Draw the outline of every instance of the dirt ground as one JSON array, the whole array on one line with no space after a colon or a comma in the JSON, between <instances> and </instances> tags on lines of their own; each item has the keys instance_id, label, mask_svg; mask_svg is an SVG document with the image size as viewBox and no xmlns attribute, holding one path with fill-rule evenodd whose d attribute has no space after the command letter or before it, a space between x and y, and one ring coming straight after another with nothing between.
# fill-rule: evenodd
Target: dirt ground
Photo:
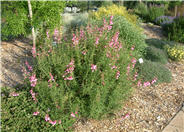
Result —
<instances>
[{"instance_id":1,"label":"dirt ground","mask_svg":"<svg viewBox=\"0 0 184 132\"><path fill-rule=\"evenodd\" d=\"M21 71L21 67L24 66L26 60L31 63L32 58L31 55L31 49L32 47L30 43L31 43L31 40L27 39L19 39L17 40L10 41L8 42L2 41L1 44L1 77L0 75L1 86L5 86L12 87L16 86L18 84L22 84L24 78Z\"/></svg>"}]
</instances>

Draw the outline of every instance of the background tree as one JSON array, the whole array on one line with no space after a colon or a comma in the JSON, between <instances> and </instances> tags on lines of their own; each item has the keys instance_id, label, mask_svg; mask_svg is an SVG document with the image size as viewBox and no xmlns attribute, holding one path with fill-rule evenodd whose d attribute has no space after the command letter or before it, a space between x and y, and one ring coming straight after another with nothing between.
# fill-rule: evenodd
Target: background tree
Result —
<instances>
[{"instance_id":1,"label":"background tree","mask_svg":"<svg viewBox=\"0 0 184 132\"><path fill-rule=\"evenodd\" d=\"M2 26L2 40L7 40L11 38L17 37L21 35L26 36L31 33L31 27L33 26L37 32L42 33L40 32L45 32L47 29L52 30L57 26L61 24L61 14L63 11L66 2L62 1L31 1L33 18L32 19L32 24L31 22L28 16L29 16L28 4L27 1L3 1L2 4L2 22L1 20Z\"/></svg>"}]
</instances>

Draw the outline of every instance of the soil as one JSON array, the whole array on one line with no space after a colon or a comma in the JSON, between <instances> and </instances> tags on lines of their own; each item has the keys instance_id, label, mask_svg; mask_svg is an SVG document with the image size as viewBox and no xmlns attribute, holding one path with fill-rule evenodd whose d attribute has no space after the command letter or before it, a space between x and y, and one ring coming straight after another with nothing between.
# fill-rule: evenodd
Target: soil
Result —
<instances>
[{"instance_id":1,"label":"soil","mask_svg":"<svg viewBox=\"0 0 184 132\"><path fill-rule=\"evenodd\" d=\"M21 70L24 65L26 60L31 64L32 60L31 53L31 41L32 40L28 39L23 38L25 39L20 39L9 41L2 41L1 44L1 75L0 79L1 83L1 86L4 86L13 87L19 84L22 84L24 78Z\"/></svg>"}]
</instances>

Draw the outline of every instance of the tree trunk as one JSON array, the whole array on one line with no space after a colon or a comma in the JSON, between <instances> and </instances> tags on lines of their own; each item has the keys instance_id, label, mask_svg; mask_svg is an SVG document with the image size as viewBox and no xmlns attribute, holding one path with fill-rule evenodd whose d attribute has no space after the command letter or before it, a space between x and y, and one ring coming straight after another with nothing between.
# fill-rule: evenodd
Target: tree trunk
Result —
<instances>
[{"instance_id":1,"label":"tree trunk","mask_svg":"<svg viewBox=\"0 0 184 132\"><path fill-rule=\"evenodd\" d=\"M177 15L177 4L175 7L175 18Z\"/></svg>"},{"instance_id":2,"label":"tree trunk","mask_svg":"<svg viewBox=\"0 0 184 132\"><path fill-rule=\"evenodd\" d=\"M36 38L34 28L32 22L32 9L30 0L28 0L28 2L29 14L31 22L32 29L33 43L33 47L37 48L36 47Z\"/></svg>"}]
</instances>

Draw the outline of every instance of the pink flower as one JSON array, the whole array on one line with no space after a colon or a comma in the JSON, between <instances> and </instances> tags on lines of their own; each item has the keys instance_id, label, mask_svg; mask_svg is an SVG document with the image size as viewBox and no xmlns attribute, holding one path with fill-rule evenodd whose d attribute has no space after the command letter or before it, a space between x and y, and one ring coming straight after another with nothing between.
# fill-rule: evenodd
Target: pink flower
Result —
<instances>
[{"instance_id":1,"label":"pink flower","mask_svg":"<svg viewBox=\"0 0 184 132\"><path fill-rule=\"evenodd\" d=\"M33 91L31 88L30 93L31 94L34 101L37 102L37 100L35 96L36 95Z\"/></svg>"},{"instance_id":2,"label":"pink flower","mask_svg":"<svg viewBox=\"0 0 184 132\"><path fill-rule=\"evenodd\" d=\"M34 73L30 78L30 82L32 87L35 87L37 82L36 75Z\"/></svg>"},{"instance_id":3,"label":"pink flower","mask_svg":"<svg viewBox=\"0 0 184 132\"><path fill-rule=\"evenodd\" d=\"M144 82L144 85L145 87L150 86L150 82Z\"/></svg>"},{"instance_id":4,"label":"pink flower","mask_svg":"<svg viewBox=\"0 0 184 132\"><path fill-rule=\"evenodd\" d=\"M73 34L73 39L72 37L73 44L73 46L74 48L77 44L78 46L79 40L75 34Z\"/></svg>"},{"instance_id":5,"label":"pink flower","mask_svg":"<svg viewBox=\"0 0 184 132\"><path fill-rule=\"evenodd\" d=\"M154 84L157 80L157 78L156 78L152 80L151 84Z\"/></svg>"},{"instance_id":6,"label":"pink flower","mask_svg":"<svg viewBox=\"0 0 184 132\"><path fill-rule=\"evenodd\" d=\"M131 61L132 63L136 63L136 59L134 57Z\"/></svg>"},{"instance_id":7,"label":"pink flower","mask_svg":"<svg viewBox=\"0 0 184 132\"><path fill-rule=\"evenodd\" d=\"M39 111L35 112L32 114L36 116L39 114Z\"/></svg>"},{"instance_id":8,"label":"pink flower","mask_svg":"<svg viewBox=\"0 0 184 132\"><path fill-rule=\"evenodd\" d=\"M114 65L110 68L113 69L117 69L117 66Z\"/></svg>"},{"instance_id":9,"label":"pink flower","mask_svg":"<svg viewBox=\"0 0 184 132\"><path fill-rule=\"evenodd\" d=\"M136 46L132 46L131 49L133 51L135 47Z\"/></svg>"},{"instance_id":10,"label":"pink flower","mask_svg":"<svg viewBox=\"0 0 184 132\"><path fill-rule=\"evenodd\" d=\"M134 81L135 81L138 75L137 71L134 76Z\"/></svg>"},{"instance_id":11,"label":"pink flower","mask_svg":"<svg viewBox=\"0 0 184 132\"><path fill-rule=\"evenodd\" d=\"M87 52L86 51L82 51L82 54L85 55L86 55Z\"/></svg>"},{"instance_id":12,"label":"pink flower","mask_svg":"<svg viewBox=\"0 0 184 132\"><path fill-rule=\"evenodd\" d=\"M33 69L29 64L27 61L27 59L25 63L29 70L29 71L33 71Z\"/></svg>"},{"instance_id":13,"label":"pink flower","mask_svg":"<svg viewBox=\"0 0 184 132\"><path fill-rule=\"evenodd\" d=\"M113 27L109 25L108 28L108 30L111 30L112 28Z\"/></svg>"},{"instance_id":14,"label":"pink flower","mask_svg":"<svg viewBox=\"0 0 184 132\"><path fill-rule=\"evenodd\" d=\"M99 42L99 38L97 36L96 40L96 44L95 42L96 46Z\"/></svg>"},{"instance_id":15,"label":"pink flower","mask_svg":"<svg viewBox=\"0 0 184 132\"><path fill-rule=\"evenodd\" d=\"M93 72L97 70L97 65L91 64L91 68L92 72Z\"/></svg>"},{"instance_id":16,"label":"pink flower","mask_svg":"<svg viewBox=\"0 0 184 132\"><path fill-rule=\"evenodd\" d=\"M112 18L113 20L113 16L110 16L110 25L113 25Z\"/></svg>"},{"instance_id":17,"label":"pink flower","mask_svg":"<svg viewBox=\"0 0 184 132\"><path fill-rule=\"evenodd\" d=\"M122 116L122 120L123 120L129 117L131 115L128 113L124 116Z\"/></svg>"},{"instance_id":18,"label":"pink flower","mask_svg":"<svg viewBox=\"0 0 184 132\"><path fill-rule=\"evenodd\" d=\"M55 29L54 34L54 36L57 36L59 32L57 29Z\"/></svg>"},{"instance_id":19,"label":"pink flower","mask_svg":"<svg viewBox=\"0 0 184 132\"><path fill-rule=\"evenodd\" d=\"M71 75L70 77L64 78L64 80L73 80L73 77Z\"/></svg>"},{"instance_id":20,"label":"pink flower","mask_svg":"<svg viewBox=\"0 0 184 132\"><path fill-rule=\"evenodd\" d=\"M46 114L45 119L46 122L50 120L50 118L48 114Z\"/></svg>"},{"instance_id":21,"label":"pink flower","mask_svg":"<svg viewBox=\"0 0 184 132\"><path fill-rule=\"evenodd\" d=\"M11 95L9 96L15 96L13 97L19 96L19 94L14 92L9 94Z\"/></svg>"},{"instance_id":22,"label":"pink flower","mask_svg":"<svg viewBox=\"0 0 184 132\"><path fill-rule=\"evenodd\" d=\"M142 86L141 81L138 81L137 85L138 87Z\"/></svg>"},{"instance_id":23,"label":"pink flower","mask_svg":"<svg viewBox=\"0 0 184 132\"><path fill-rule=\"evenodd\" d=\"M120 71L117 71L116 75L116 79L118 79L120 75Z\"/></svg>"},{"instance_id":24,"label":"pink flower","mask_svg":"<svg viewBox=\"0 0 184 132\"><path fill-rule=\"evenodd\" d=\"M33 57L36 57L36 47L34 46L33 45L32 52Z\"/></svg>"},{"instance_id":25,"label":"pink flower","mask_svg":"<svg viewBox=\"0 0 184 132\"><path fill-rule=\"evenodd\" d=\"M55 121L49 120L49 124L50 122L53 126L57 123L56 119Z\"/></svg>"},{"instance_id":26,"label":"pink flower","mask_svg":"<svg viewBox=\"0 0 184 132\"><path fill-rule=\"evenodd\" d=\"M77 116L75 114L78 114L76 113L74 114L72 111L71 116L75 118Z\"/></svg>"},{"instance_id":27,"label":"pink flower","mask_svg":"<svg viewBox=\"0 0 184 132\"><path fill-rule=\"evenodd\" d=\"M48 82L53 81L55 81L53 76L50 72L49 74L51 78L48 80Z\"/></svg>"}]
</instances>

